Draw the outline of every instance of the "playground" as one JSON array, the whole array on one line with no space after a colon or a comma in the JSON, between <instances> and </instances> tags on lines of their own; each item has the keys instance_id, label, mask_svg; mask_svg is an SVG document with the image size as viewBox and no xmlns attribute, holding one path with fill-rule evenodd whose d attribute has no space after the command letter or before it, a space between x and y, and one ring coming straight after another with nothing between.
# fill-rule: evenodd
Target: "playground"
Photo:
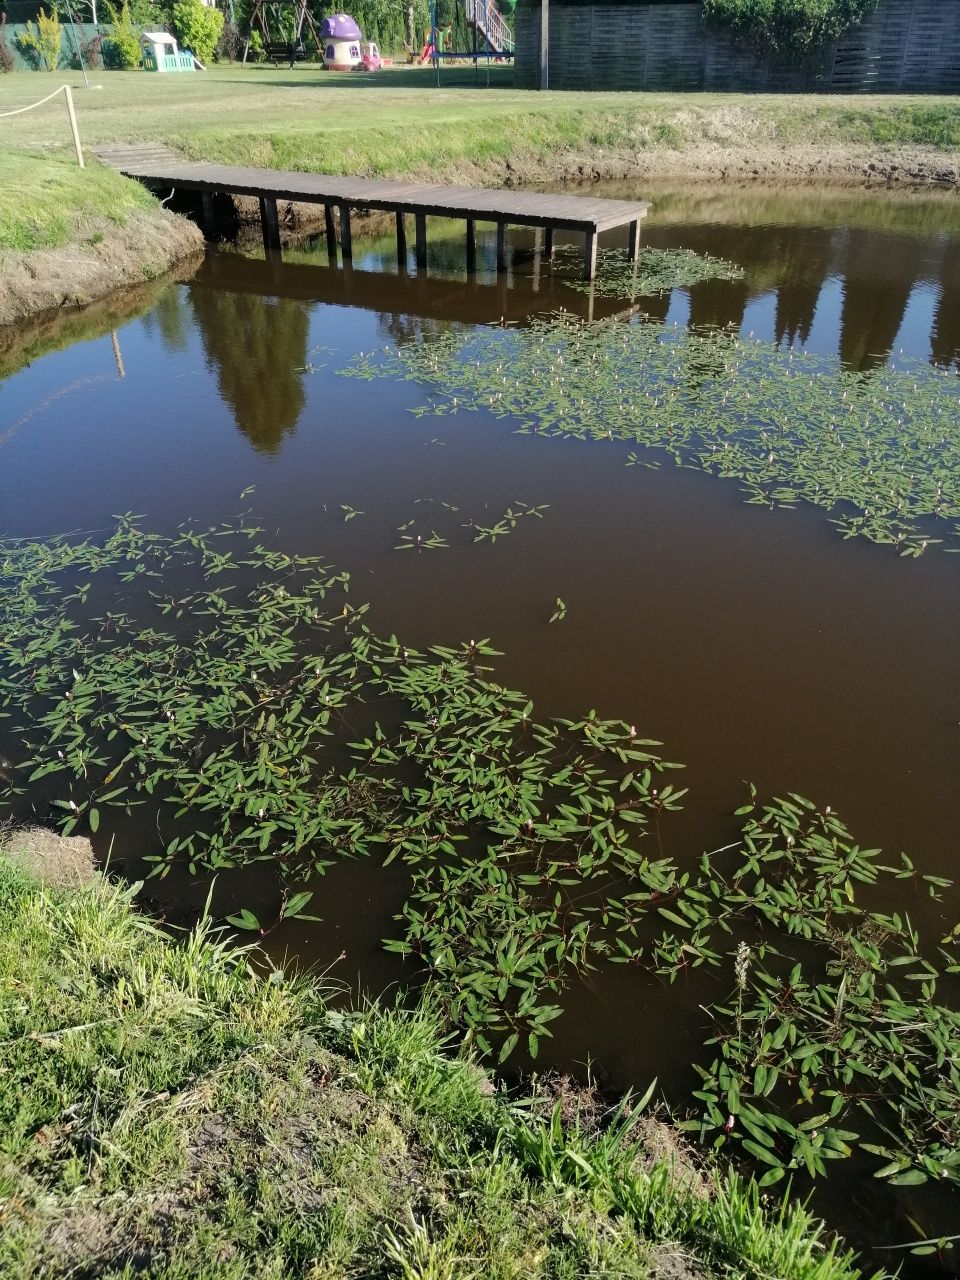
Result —
<instances>
[{"instance_id":1,"label":"playground","mask_svg":"<svg viewBox=\"0 0 960 1280\"><path fill-rule=\"evenodd\" d=\"M321 21L315 21L308 0L253 0L243 46L242 65L265 60L277 66L287 63L292 71L298 62L315 61L329 71L379 71L394 64L394 58L383 58L378 44L353 16L345 12L326 14ZM476 72L483 61L488 77L491 64L512 60L515 47L514 32L507 19L513 19L516 0L459 0L445 4L442 14L437 0L429 0L429 23L418 28L413 4L407 9L403 55L395 60L406 66L434 66L439 84L439 69L446 61L471 62Z\"/></svg>"}]
</instances>

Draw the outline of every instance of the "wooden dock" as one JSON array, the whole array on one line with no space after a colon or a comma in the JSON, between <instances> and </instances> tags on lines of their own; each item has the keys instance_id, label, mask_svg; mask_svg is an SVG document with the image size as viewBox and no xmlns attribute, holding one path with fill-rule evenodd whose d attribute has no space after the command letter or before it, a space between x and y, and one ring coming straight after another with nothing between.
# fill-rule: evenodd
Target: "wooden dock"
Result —
<instances>
[{"instance_id":1,"label":"wooden dock","mask_svg":"<svg viewBox=\"0 0 960 1280\"><path fill-rule=\"evenodd\" d=\"M330 264L337 262L336 211L339 215L341 260L345 267L352 263L351 213L373 210L395 213L398 261L404 267L407 259L406 217L414 218L417 270L426 269L427 246L426 217L462 218L466 226L465 245L467 274L476 272L476 223L495 223L497 230L497 273L507 271L506 232L510 225L540 228L545 232L545 257L550 258L556 229L584 233L584 279L595 278L598 234L626 225L631 258L638 253L641 221L649 208L647 203L568 194L547 194L434 185L187 162L165 148L143 144L107 146L95 149L101 161L157 190L194 190L202 194L205 218L212 227L213 198L217 193L258 198L266 252L281 252L277 201L323 204Z\"/></svg>"}]
</instances>

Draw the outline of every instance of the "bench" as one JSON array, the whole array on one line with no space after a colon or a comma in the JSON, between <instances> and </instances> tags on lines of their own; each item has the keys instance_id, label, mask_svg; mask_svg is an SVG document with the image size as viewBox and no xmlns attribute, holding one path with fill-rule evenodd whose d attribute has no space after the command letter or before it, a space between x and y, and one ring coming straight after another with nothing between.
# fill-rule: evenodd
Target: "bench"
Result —
<instances>
[{"instance_id":1,"label":"bench","mask_svg":"<svg viewBox=\"0 0 960 1280\"><path fill-rule=\"evenodd\" d=\"M292 67L296 61L302 61L306 59L306 48L302 41L295 44L291 42L269 42L264 45L264 52L266 59L276 64L287 61Z\"/></svg>"}]
</instances>

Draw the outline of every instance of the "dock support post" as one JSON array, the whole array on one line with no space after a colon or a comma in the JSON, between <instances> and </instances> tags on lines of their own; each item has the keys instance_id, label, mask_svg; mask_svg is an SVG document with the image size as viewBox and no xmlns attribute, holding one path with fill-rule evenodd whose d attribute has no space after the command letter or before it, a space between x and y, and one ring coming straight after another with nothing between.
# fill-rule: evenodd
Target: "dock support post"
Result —
<instances>
[{"instance_id":1,"label":"dock support post","mask_svg":"<svg viewBox=\"0 0 960 1280\"><path fill-rule=\"evenodd\" d=\"M342 264L346 266L352 264L352 237L349 205L341 204L339 208L340 218L340 232Z\"/></svg>"},{"instance_id":2,"label":"dock support post","mask_svg":"<svg viewBox=\"0 0 960 1280\"><path fill-rule=\"evenodd\" d=\"M640 224L639 220L635 220L629 223L628 238L628 255L629 261L633 262L637 260L639 250L640 238Z\"/></svg>"},{"instance_id":3,"label":"dock support post","mask_svg":"<svg viewBox=\"0 0 960 1280\"><path fill-rule=\"evenodd\" d=\"M496 248L497 270L498 275L506 273L507 267L506 232L506 224L502 221L497 223L496 240Z\"/></svg>"},{"instance_id":4,"label":"dock support post","mask_svg":"<svg viewBox=\"0 0 960 1280\"><path fill-rule=\"evenodd\" d=\"M466 224L466 271L470 277L476 273L476 225L474 219L467 219Z\"/></svg>"},{"instance_id":5,"label":"dock support post","mask_svg":"<svg viewBox=\"0 0 960 1280\"><path fill-rule=\"evenodd\" d=\"M427 262L426 215L418 211L415 216L416 262L418 270L426 270Z\"/></svg>"},{"instance_id":6,"label":"dock support post","mask_svg":"<svg viewBox=\"0 0 960 1280\"><path fill-rule=\"evenodd\" d=\"M591 281L595 278L597 259L597 230L587 230L585 238L584 265L584 277L585 281Z\"/></svg>"},{"instance_id":7,"label":"dock support post","mask_svg":"<svg viewBox=\"0 0 960 1280\"><path fill-rule=\"evenodd\" d=\"M548 261L552 261L554 253L554 227L547 227L545 230L545 236L543 254L544 259Z\"/></svg>"},{"instance_id":8,"label":"dock support post","mask_svg":"<svg viewBox=\"0 0 960 1280\"><path fill-rule=\"evenodd\" d=\"M405 216L402 210L396 210L396 231L398 268L401 274L405 273L407 269L407 246Z\"/></svg>"},{"instance_id":9,"label":"dock support post","mask_svg":"<svg viewBox=\"0 0 960 1280\"><path fill-rule=\"evenodd\" d=\"M201 195L201 208L202 224L205 237L212 240L216 235L216 223L214 199L213 193L205 191Z\"/></svg>"},{"instance_id":10,"label":"dock support post","mask_svg":"<svg viewBox=\"0 0 960 1280\"><path fill-rule=\"evenodd\" d=\"M328 256L328 265L333 267L337 266L337 241L333 207L328 203L324 205L325 219L325 226Z\"/></svg>"},{"instance_id":11,"label":"dock support post","mask_svg":"<svg viewBox=\"0 0 960 1280\"><path fill-rule=\"evenodd\" d=\"M277 206L276 200L271 197L259 197L264 249L268 253L281 251L281 244Z\"/></svg>"}]
</instances>

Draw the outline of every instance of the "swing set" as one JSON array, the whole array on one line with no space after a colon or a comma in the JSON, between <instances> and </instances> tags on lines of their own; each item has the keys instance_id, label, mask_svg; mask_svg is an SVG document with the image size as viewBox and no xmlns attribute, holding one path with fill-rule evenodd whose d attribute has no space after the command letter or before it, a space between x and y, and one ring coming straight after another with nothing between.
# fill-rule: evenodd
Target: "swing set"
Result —
<instances>
[{"instance_id":1,"label":"swing set","mask_svg":"<svg viewBox=\"0 0 960 1280\"><path fill-rule=\"evenodd\" d=\"M318 59L322 59L323 47L317 28L308 8L308 0L255 0L243 54L242 65L246 64L251 45L251 39L255 33L259 36L266 59L277 65L288 60L291 71L296 62L307 59L306 34L312 38ZM271 31L279 31L282 38L277 38Z\"/></svg>"},{"instance_id":2,"label":"swing set","mask_svg":"<svg viewBox=\"0 0 960 1280\"><path fill-rule=\"evenodd\" d=\"M491 63L514 57L514 33L504 19L496 0L463 0L455 5L453 23L439 24L437 18L437 0L430 0L430 26L425 32L426 42L420 54L420 63L433 62L439 87L441 60L472 61L476 76L483 61L486 65L486 81L489 88Z\"/></svg>"}]
</instances>

